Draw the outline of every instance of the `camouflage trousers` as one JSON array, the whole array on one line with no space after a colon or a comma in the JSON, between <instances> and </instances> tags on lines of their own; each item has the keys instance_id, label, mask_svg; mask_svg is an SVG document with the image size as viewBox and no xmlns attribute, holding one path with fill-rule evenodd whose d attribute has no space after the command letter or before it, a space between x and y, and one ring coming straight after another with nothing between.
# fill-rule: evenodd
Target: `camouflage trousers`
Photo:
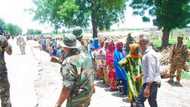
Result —
<instances>
[{"instance_id":1,"label":"camouflage trousers","mask_svg":"<svg viewBox=\"0 0 190 107\"><path fill-rule=\"evenodd\" d=\"M88 107L90 104L90 99L91 101L90 97L86 97L85 100L81 99L83 100L79 99L78 100L80 101L72 101L72 99L68 100L67 103L66 107Z\"/></svg>"},{"instance_id":2,"label":"camouflage trousers","mask_svg":"<svg viewBox=\"0 0 190 107\"><path fill-rule=\"evenodd\" d=\"M176 80L179 81L181 80L181 73L184 68L184 67L182 64L181 66L177 65L172 65L171 63L170 70L170 77L172 80L175 76L176 74Z\"/></svg>"},{"instance_id":3,"label":"camouflage trousers","mask_svg":"<svg viewBox=\"0 0 190 107\"><path fill-rule=\"evenodd\" d=\"M10 96L10 92L9 88L10 88L9 82L7 77L3 78L5 79L0 80L0 93L1 103L1 107L11 107Z\"/></svg>"},{"instance_id":4,"label":"camouflage trousers","mask_svg":"<svg viewBox=\"0 0 190 107\"><path fill-rule=\"evenodd\" d=\"M19 46L22 56L23 55L25 54L25 46Z\"/></svg>"}]
</instances>

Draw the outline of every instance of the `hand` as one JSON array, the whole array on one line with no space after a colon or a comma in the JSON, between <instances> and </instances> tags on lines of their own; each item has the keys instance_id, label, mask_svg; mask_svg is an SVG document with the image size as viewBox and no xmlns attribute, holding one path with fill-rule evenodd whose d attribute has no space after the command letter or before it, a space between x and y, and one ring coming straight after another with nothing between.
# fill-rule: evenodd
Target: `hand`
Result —
<instances>
[{"instance_id":1,"label":"hand","mask_svg":"<svg viewBox=\"0 0 190 107\"><path fill-rule=\"evenodd\" d=\"M137 81L138 81L142 78L141 77L140 75L136 76L135 76L134 80Z\"/></svg>"},{"instance_id":2,"label":"hand","mask_svg":"<svg viewBox=\"0 0 190 107\"><path fill-rule=\"evenodd\" d=\"M59 63L59 60L55 57L51 57L51 62L58 63Z\"/></svg>"},{"instance_id":3,"label":"hand","mask_svg":"<svg viewBox=\"0 0 190 107\"><path fill-rule=\"evenodd\" d=\"M144 91L144 97L147 97L147 99L150 95L150 87L148 86L147 85Z\"/></svg>"}]
</instances>

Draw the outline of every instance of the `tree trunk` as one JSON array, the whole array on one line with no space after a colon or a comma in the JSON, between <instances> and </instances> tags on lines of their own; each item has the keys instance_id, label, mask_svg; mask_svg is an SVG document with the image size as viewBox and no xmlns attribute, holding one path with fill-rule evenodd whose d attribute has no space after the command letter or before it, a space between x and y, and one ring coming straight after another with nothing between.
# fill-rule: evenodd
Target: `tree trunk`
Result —
<instances>
[{"instance_id":1,"label":"tree trunk","mask_svg":"<svg viewBox=\"0 0 190 107\"><path fill-rule=\"evenodd\" d=\"M59 26L55 24L54 26L54 30L57 35L59 27Z\"/></svg>"},{"instance_id":2,"label":"tree trunk","mask_svg":"<svg viewBox=\"0 0 190 107\"><path fill-rule=\"evenodd\" d=\"M162 49L167 47L169 43L169 38L170 30L164 28L162 32L163 32L162 41Z\"/></svg>"},{"instance_id":3,"label":"tree trunk","mask_svg":"<svg viewBox=\"0 0 190 107\"><path fill-rule=\"evenodd\" d=\"M91 13L91 20L93 33L93 38L96 38L98 34L97 28L97 24L96 13L96 0L92 0L92 4L91 7L92 5L91 10L92 8Z\"/></svg>"}]
</instances>

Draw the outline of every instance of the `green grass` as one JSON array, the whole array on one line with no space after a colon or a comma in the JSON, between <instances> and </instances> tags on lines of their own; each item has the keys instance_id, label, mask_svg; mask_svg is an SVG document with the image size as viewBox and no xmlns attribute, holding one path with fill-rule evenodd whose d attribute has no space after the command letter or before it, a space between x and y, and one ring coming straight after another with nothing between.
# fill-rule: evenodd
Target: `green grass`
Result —
<instances>
[{"instance_id":1,"label":"green grass","mask_svg":"<svg viewBox=\"0 0 190 107\"><path fill-rule=\"evenodd\" d=\"M181 75L182 78L188 80L190 80L190 72L183 71Z\"/></svg>"},{"instance_id":2,"label":"green grass","mask_svg":"<svg viewBox=\"0 0 190 107\"><path fill-rule=\"evenodd\" d=\"M161 46L161 39L159 38L156 38L152 39L152 41L153 45L157 48L160 48ZM169 44L172 45L176 43L177 42L176 38L170 38L169 40ZM186 40L184 43L186 44L189 49L190 49L190 40Z\"/></svg>"},{"instance_id":3,"label":"green grass","mask_svg":"<svg viewBox=\"0 0 190 107\"><path fill-rule=\"evenodd\" d=\"M187 42L187 46L190 50L190 40L188 40Z\"/></svg>"},{"instance_id":4,"label":"green grass","mask_svg":"<svg viewBox=\"0 0 190 107\"><path fill-rule=\"evenodd\" d=\"M190 80L190 70L189 68L189 72L185 71L183 71L181 75L183 79L185 79ZM190 65L190 61L188 61L188 65Z\"/></svg>"}]
</instances>

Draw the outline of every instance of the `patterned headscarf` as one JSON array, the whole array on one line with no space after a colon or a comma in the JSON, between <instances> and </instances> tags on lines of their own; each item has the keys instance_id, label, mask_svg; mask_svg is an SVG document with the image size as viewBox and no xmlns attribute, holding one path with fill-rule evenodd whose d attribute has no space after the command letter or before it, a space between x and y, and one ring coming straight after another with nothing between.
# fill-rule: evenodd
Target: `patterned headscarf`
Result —
<instances>
[{"instance_id":1,"label":"patterned headscarf","mask_svg":"<svg viewBox=\"0 0 190 107\"><path fill-rule=\"evenodd\" d=\"M133 58L140 58L141 56L140 52L140 48L139 44L135 43L129 45L130 49L130 56Z\"/></svg>"}]
</instances>

